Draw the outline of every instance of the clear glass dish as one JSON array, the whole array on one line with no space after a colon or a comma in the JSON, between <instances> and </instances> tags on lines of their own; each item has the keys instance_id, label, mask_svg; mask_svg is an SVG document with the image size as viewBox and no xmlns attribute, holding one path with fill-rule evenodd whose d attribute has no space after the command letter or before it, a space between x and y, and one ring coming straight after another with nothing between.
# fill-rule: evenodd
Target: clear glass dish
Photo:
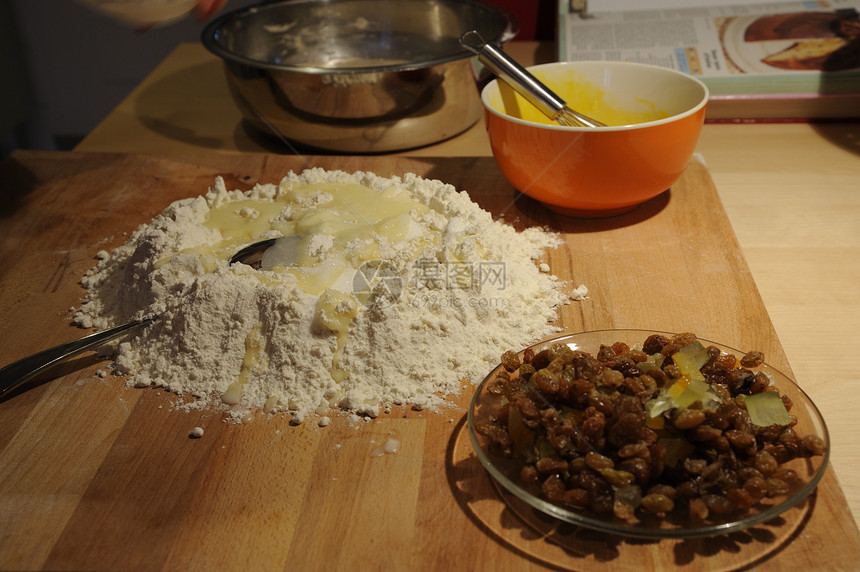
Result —
<instances>
[{"instance_id":1,"label":"clear glass dish","mask_svg":"<svg viewBox=\"0 0 860 572\"><path fill-rule=\"evenodd\" d=\"M638 510L634 519L624 520L611 515L601 516L587 509L578 509L549 501L542 497L539 485L524 484L519 476L524 461L503 454L498 447L493 447L485 436L476 431L476 426L492 419L503 403L502 397L488 392L488 384L502 368L500 364L479 385L471 401L467 415L468 431L472 445L481 463L500 486L535 509L566 522L591 529L619 535L646 538L690 538L729 533L769 521L802 502L814 491L828 465L830 445L828 431L819 411L807 395L787 376L766 363L753 369L767 373L780 394L788 396L792 402L790 413L796 420L795 431L800 437L816 434L826 446L825 452L817 456L797 458L779 466L794 470L798 477L786 493L764 498L751 508L738 510L728 515L711 515L703 521L692 521L683 501L676 502L675 510L662 517L645 515ZM621 341L632 347L643 342L649 335L657 333L670 337L671 333L642 330L613 329L572 334L545 341L530 348L535 352L554 343L564 343L573 349L596 355L601 344L609 345ZM717 347L740 358L745 352L700 338L704 345Z\"/></svg>"}]
</instances>

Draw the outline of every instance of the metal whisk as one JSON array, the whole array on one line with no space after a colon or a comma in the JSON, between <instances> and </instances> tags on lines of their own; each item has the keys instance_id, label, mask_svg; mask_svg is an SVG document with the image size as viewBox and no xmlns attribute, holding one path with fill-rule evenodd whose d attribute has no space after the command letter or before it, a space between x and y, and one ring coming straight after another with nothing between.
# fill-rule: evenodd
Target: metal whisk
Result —
<instances>
[{"instance_id":1,"label":"metal whisk","mask_svg":"<svg viewBox=\"0 0 860 572\"><path fill-rule=\"evenodd\" d=\"M564 126L589 127L601 127L605 124L573 110L568 107L563 99L558 96L502 50L500 46L485 42L476 30L472 30L464 33L459 40L460 45L477 55L480 62L548 117Z\"/></svg>"}]
</instances>

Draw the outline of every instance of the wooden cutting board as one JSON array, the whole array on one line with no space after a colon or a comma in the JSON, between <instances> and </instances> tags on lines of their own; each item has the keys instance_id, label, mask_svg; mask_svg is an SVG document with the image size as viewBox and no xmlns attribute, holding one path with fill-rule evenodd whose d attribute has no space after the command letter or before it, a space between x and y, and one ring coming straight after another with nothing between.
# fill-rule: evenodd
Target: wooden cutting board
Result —
<instances>
[{"instance_id":1,"label":"wooden cutting board","mask_svg":"<svg viewBox=\"0 0 860 572\"><path fill-rule=\"evenodd\" d=\"M628 540L563 526L501 497L469 447L464 411L472 390L466 389L446 413L399 409L357 426L337 415L330 426L290 425L284 417L259 415L251 424L233 425L216 411L177 411L173 406L181 397L160 390L127 388L121 379L96 374L109 363L89 353L43 375L0 403L0 569L146 570L419 569L657 569L722 570L754 566L764 569L856 569L860 538L834 474L829 470L812 499L787 517L747 531L713 539L653 542ZM248 189L256 182L276 182L288 171L314 166L390 176L411 172L449 182L516 227L543 225L564 234L565 243L544 259L560 278L589 287L589 298L562 308L559 323L567 331L623 327L690 331L734 347L763 349L770 363L785 372L790 370L706 168L695 160L674 188L626 215L599 221L558 217L511 189L490 158L296 157L261 155L174 157L18 151L0 167L0 336L0 366L84 333L70 324L70 309L84 294L77 281L94 263L96 252L121 245L130 231L149 220L173 200L202 194L219 174L230 188ZM393 432L402 438L401 451L378 458L369 454ZM188 438L195 425L206 429L202 439Z\"/></svg>"}]
</instances>

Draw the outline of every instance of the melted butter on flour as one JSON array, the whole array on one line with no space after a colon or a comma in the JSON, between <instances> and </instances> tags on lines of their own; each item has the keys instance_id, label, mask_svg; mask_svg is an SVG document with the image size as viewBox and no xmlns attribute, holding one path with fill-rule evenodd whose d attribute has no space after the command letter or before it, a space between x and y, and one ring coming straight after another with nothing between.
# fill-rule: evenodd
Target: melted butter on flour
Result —
<instances>
[{"instance_id":1,"label":"melted butter on flour","mask_svg":"<svg viewBox=\"0 0 860 572\"><path fill-rule=\"evenodd\" d=\"M247 199L228 202L210 210L204 225L220 232L222 239L218 244L185 250L181 254L198 256L205 268L212 270L219 259L227 260L243 246L263 239L279 236L295 236L299 244L290 246L282 261L267 262L266 271L257 273L257 279L270 286L290 282L306 293L319 297L315 312L315 321L336 334L336 349L330 370L331 377L340 383L350 373L339 366L358 307L354 295L341 290L351 289L352 276L363 263L380 259L394 245L412 261L426 248L441 243L440 233L413 233L413 217L428 213L432 209L412 198L409 193L394 185L380 192L356 183L314 183L286 189L274 199ZM257 342L248 344L240 378L221 395L224 403L239 403L244 382L256 365L260 346Z\"/></svg>"},{"instance_id":2,"label":"melted butter on flour","mask_svg":"<svg viewBox=\"0 0 860 572\"><path fill-rule=\"evenodd\" d=\"M323 325L337 334L337 346L329 372L335 381L340 382L348 375L347 371L340 368L340 362L352 321L357 313L357 303L353 296L345 294L336 290L328 289L320 295L316 309L316 318Z\"/></svg>"},{"instance_id":3,"label":"melted butter on flour","mask_svg":"<svg viewBox=\"0 0 860 572\"><path fill-rule=\"evenodd\" d=\"M222 402L229 405L233 405L237 404L241 401L244 387L253 371L263 368L265 355L262 350L265 345L265 341L262 337L259 324L253 327L246 337L245 342L245 352L240 373L238 379L229 385L227 389L221 396Z\"/></svg>"}]
</instances>

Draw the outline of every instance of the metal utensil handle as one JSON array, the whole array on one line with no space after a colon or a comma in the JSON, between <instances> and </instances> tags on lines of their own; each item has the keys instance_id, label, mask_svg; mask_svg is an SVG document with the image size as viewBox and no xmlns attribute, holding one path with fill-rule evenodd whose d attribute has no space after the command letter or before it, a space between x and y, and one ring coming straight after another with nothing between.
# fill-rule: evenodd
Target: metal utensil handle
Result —
<instances>
[{"instance_id":1,"label":"metal utensil handle","mask_svg":"<svg viewBox=\"0 0 860 572\"><path fill-rule=\"evenodd\" d=\"M485 43L479 34L473 30L463 34L460 39L460 44L477 55L480 62L501 79L551 119L555 119L558 114L566 105L564 100L559 97L499 47L490 43Z\"/></svg>"},{"instance_id":2,"label":"metal utensil handle","mask_svg":"<svg viewBox=\"0 0 860 572\"><path fill-rule=\"evenodd\" d=\"M100 345L117 338L131 330L144 326L152 322L156 318L150 317L126 323L104 331L95 333L73 341L65 343L19 360L0 369L0 397L47 368L82 352Z\"/></svg>"}]
</instances>

